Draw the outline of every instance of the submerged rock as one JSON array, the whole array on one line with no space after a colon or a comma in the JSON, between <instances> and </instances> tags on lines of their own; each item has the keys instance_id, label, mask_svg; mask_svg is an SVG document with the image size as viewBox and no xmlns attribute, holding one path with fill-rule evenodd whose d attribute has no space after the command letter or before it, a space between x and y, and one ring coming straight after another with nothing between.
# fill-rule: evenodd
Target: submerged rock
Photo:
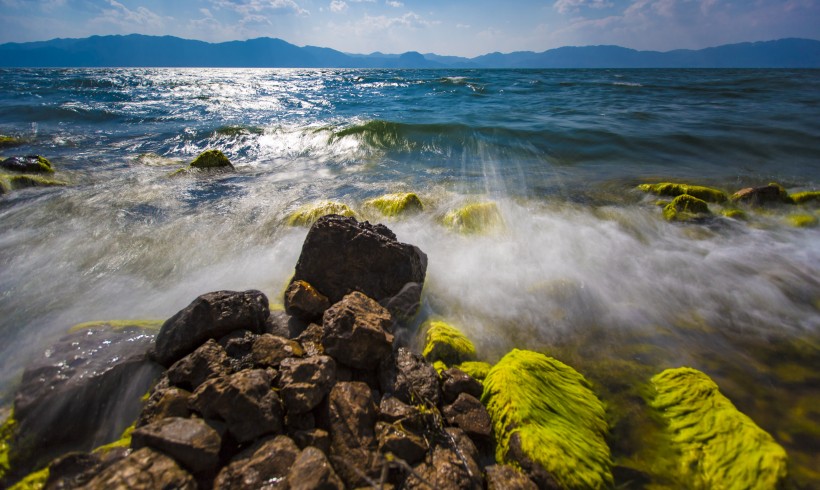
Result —
<instances>
[{"instance_id":1,"label":"submerged rock","mask_svg":"<svg viewBox=\"0 0 820 490\"><path fill-rule=\"evenodd\" d=\"M795 193L790 195L790 199L796 204L820 203L820 191L806 191L804 192Z\"/></svg>"},{"instance_id":2,"label":"submerged rock","mask_svg":"<svg viewBox=\"0 0 820 490\"><path fill-rule=\"evenodd\" d=\"M232 169L234 168L229 159L219 150L213 149L205 151L200 154L190 163L189 168L202 169L227 168Z\"/></svg>"},{"instance_id":3,"label":"submerged rock","mask_svg":"<svg viewBox=\"0 0 820 490\"><path fill-rule=\"evenodd\" d=\"M350 207L345 204L332 201L323 201L306 205L301 207L289 215L286 221L289 226L312 226L319 218L330 215L336 215L355 218L356 214Z\"/></svg>"},{"instance_id":4,"label":"submerged rock","mask_svg":"<svg viewBox=\"0 0 820 490\"><path fill-rule=\"evenodd\" d=\"M687 194L683 194L678 196L670 203L664 207L663 212L664 218L669 221L686 221L712 214L706 202L702 200Z\"/></svg>"},{"instance_id":5,"label":"submerged rock","mask_svg":"<svg viewBox=\"0 0 820 490\"><path fill-rule=\"evenodd\" d=\"M776 183L771 183L767 185L759 187L742 189L733 194L730 199L735 202L739 202L756 206L762 206L774 204L792 204L793 202L791 198L783 187Z\"/></svg>"},{"instance_id":6,"label":"submerged rock","mask_svg":"<svg viewBox=\"0 0 820 490\"><path fill-rule=\"evenodd\" d=\"M25 142L21 138L5 135L0 135L0 148L5 148L17 146L21 145Z\"/></svg>"},{"instance_id":7,"label":"submerged rock","mask_svg":"<svg viewBox=\"0 0 820 490\"><path fill-rule=\"evenodd\" d=\"M373 369L391 353L393 340L392 330L393 326L393 319L389 312L372 299L359 292L352 292L331 307L324 313L322 345L326 353L345 365L358 369Z\"/></svg>"},{"instance_id":8,"label":"submerged rock","mask_svg":"<svg viewBox=\"0 0 820 490\"><path fill-rule=\"evenodd\" d=\"M449 367L469 361L476 361L476 349L472 342L456 328L442 321L430 321L422 328L425 332L425 345L422 354L430 363L440 362Z\"/></svg>"},{"instance_id":9,"label":"submerged rock","mask_svg":"<svg viewBox=\"0 0 820 490\"><path fill-rule=\"evenodd\" d=\"M594 394L585 378L569 366L539 353L514 349L500 360L490 371L484 382L484 392L482 399L491 417L497 442L496 462L518 465L542 488L548 488L556 484L564 489L594 489L609 488L613 483L609 448L605 438L608 429L603 405Z\"/></svg>"},{"instance_id":10,"label":"submerged rock","mask_svg":"<svg viewBox=\"0 0 820 490\"><path fill-rule=\"evenodd\" d=\"M22 173L54 173L54 168L50 161L44 157L36 155L28 155L30 156L16 157L11 157L4 160L0 160L0 168L10 171Z\"/></svg>"},{"instance_id":11,"label":"submerged rock","mask_svg":"<svg viewBox=\"0 0 820 490\"><path fill-rule=\"evenodd\" d=\"M721 190L709 187L665 182L666 183L648 184L642 184L637 187L644 192L650 192L661 196L676 197L685 194L707 202L720 203L727 201L727 194Z\"/></svg>"},{"instance_id":12,"label":"submerged rock","mask_svg":"<svg viewBox=\"0 0 820 490\"><path fill-rule=\"evenodd\" d=\"M680 459L677 465L682 485L691 488L732 488L765 489L780 488L787 475L787 458L785 450L767 433L758 427L750 418L738 411L728 399L720 393L717 385L706 374L691 368L667 369L651 379L655 392L650 404L666 423L671 443L677 451Z\"/></svg>"},{"instance_id":13,"label":"submerged rock","mask_svg":"<svg viewBox=\"0 0 820 490\"><path fill-rule=\"evenodd\" d=\"M364 206L376 210L383 215L389 217L394 217L405 214L415 214L423 211L423 206L421 201L415 193L395 193L384 195L380 197L366 201Z\"/></svg>"},{"instance_id":14,"label":"submerged rock","mask_svg":"<svg viewBox=\"0 0 820 490\"><path fill-rule=\"evenodd\" d=\"M52 187L67 186L68 182L50 179L37 175L22 175L0 174L0 195L16 190L33 187Z\"/></svg>"},{"instance_id":15,"label":"submerged rock","mask_svg":"<svg viewBox=\"0 0 820 490\"><path fill-rule=\"evenodd\" d=\"M461 233L467 234L480 233L494 230L503 226L503 221L500 212L496 203L492 202L480 202L466 205L461 208L448 212L443 219L443 224L448 227Z\"/></svg>"},{"instance_id":16,"label":"submerged rock","mask_svg":"<svg viewBox=\"0 0 820 490\"><path fill-rule=\"evenodd\" d=\"M815 227L818 223L818 217L808 214L793 214L788 216L787 215L787 220L792 226L802 228Z\"/></svg>"}]
</instances>

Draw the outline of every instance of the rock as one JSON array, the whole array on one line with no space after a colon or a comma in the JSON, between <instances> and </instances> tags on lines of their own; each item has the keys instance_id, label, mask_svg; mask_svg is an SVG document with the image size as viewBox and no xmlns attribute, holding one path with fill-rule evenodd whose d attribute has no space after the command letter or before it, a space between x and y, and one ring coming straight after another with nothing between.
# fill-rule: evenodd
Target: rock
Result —
<instances>
[{"instance_id":1,"label":"rock","mask_svg":"<svg viewBox=\"0 0 820 490\"><path fill-rule=\"evenodd\" d=\"M331 304L339 302L344 296L357 290L380 303L400 293L408 283L424 284L428 258L418 247L398 242L394 234L386 227L336 215L321 217L311 228L304 242L292 281L305 280L328 298Z\"/></svg>"},{"instance_id":2,"label":"rock","mask_svg":"<svg viewBox=\"0 0 820 490\"><path fill-rule=\"evenodd\" d=\"M137 449L148 447L157 450L170 456L193 474L211 471L218 465L221 439L218 433L201 419L171 417L162 419L137 429L132 434L132 448Z\"/></svg>"},{"instance_id":3,"label":"rock","mask_svg":"<svg viewBox=\"0 0 820 490\"><path fill-rule=\"evenodd\" d=\"M468 361L457 364L456 367L477 381L482 382L486 377L492 367L492 365L488 363L479 361Z\"/></svg>"},{"instance_id":4,"label":"rock","mask_svg":"<svg viewBox=\"0 0 820 490\"><path fill-rule=\"evenodd\" d=\"M15 137L6 135L0 135L0 148L5 148L17 146L24 144L24 140L20 138ZM0 157L0 160L2 160L2 157Z\"/></svg>"},{"instance_id":5,"label":"rock","mask_svg":"<svg viewBox=\"0 0 820 490\"><path fill-rule=\"evenodd\" d=\"M140 427L161 419L168 417L181 417L186 418L190 415L189 402L191 394L189 391L177 387L169 386L166 378L165 386L158 386L154 388L145 404L137 422L135 426Z\"/></svg>"},{"instance_id":6,"label":"rock","mask_svg":"<svg viewBox=\"0 0 820 490\"><path fill-rule=\"evenodd\" d=\"M418 413L419 411L416 407L406 404L397 398L389 394L387 394L381 398L379 409L379 420L391 423L395 422Z\"/></svg>"},{"instance_id":7,"label":"rock","mask_svg":"<svg viewBox=\"0 0 820 490\"><path fill-rule=\"evenodd\" d=\"M256 443L238 455L226 466L219 473L214 484L214 490L254 490L262 488L271 490L280 488L285 490L288 488L285 480L300 453L299 449L289 437L280 435Z\"/></svg>"},{"instance_id":8,"label":"rock","mask_svg":"<svg viewBox=\"0 0 820 490\"><path fill-rule=\"evenodd\" d=\"M16 190L34 187L44 187L67 186L67 182L47 178L37 175L22 175L0 174L0 195Z\"/></svg>"},{"instance_id":9,"label":"rock","mask_svg":"<svg viewBox=\"0 0 820 490\"><path fill-rule=\"evenodd\" d=\"M200 384L208 379L226 375L230 373L230 362L226 350L213 339L209 339L192 353L175 362L166 372L171 385L190 391L196 389Z\"/></svg>"},{"instance_id":10,"label":"rock","mask_svg":"<svg viewBox=\"0 0 820 490\"><path fill-rule=\"evenodd\" d=\"M210 338L218 339L235 330L248 330L257 334L264 328L269 314L268 300L264 294L258 291L252 290L243 292L219 291L205 294L197 298L189 305L174 315L163 324L157 336L155 354L158 362L166 367L182 357L193 351Z\"/></svg>"},{"instance_id":11,"label":"rock","mask_svg":"<svg viewBox=\"0 0 820 490\"><path fill-rule=\"evenodd\" d=\"M116 328L100 322L76 329L62 338L26 367L14 399L14 413L18 424L9 458L14 468L23 474L38 466L43 466L57 456L72 451L89 451L100 441L113 440L139 416L142 395L147 392L161 371L160 367L148 359L148 353L153 343L154 331L135 321L131 327L123 324Z\"/></svg>"},{"instance_id":12,"label":"rock","mask_svg":"<svg viewBox=\"0 0 820 490\"><path fill-rule=\"evenodd\" d=\"M43 490L70 490L81 486L87 483L94 475L100 471L102 463L102 459L99 455L90 453L73 452L62 456L52 462L48 468L48 477Z\"/></svg>"},{"instance_id":13,"label":"rock","mask_svg":"<svg viewBox=\"0 0 820 490\"><path fill-rule=\"evenodd\" d=\"M460 233L467 234L484 233L494 231L503 227L503 219L496 203L492 202L481 202L468 204L458 209L448 212L443 219L443 224L448 227Z\"/></svg>"},{"instance_id":14,"label":"rock","mask_svg":"<svg viewBox=\"0 0 820 490\"><path fill-rule=\"evenodd\" d=\"M278 336L293 339L299 336L309 325L298 318L288 314L283 310L272 310L267 324L265 329L265 333L269 333Z\"/></svg>"},{"instance_id":15,"label":"rock","mask_svg":"<svg viewBox=\"0 0 820 490\"><path fill-rule=\"evenodd\" d=\"M474 361L476 357L476 349L472 342L456 328L442 321L429 321L422 328L425 333L425 345L422 354L429 362L434 363L438 361L442 362L447 366L457 365L469 361Z\"/></svg>"},{"instance_id":16,"label":"rock","mask_svg":"<svg viewBox=\"0 0 820 490\"><path fill-rule=\"evenodd\" d=\"M10 171L22 173L53 173L54 169L50 161L41 156L33 155L18 157L11 157L4 160L0 160L0 168Z\"/></svg>"},{"instance_id":17,"label":"rock","mask_svg":"<svg viewBox=\"0 0 820 490\"><path fill-rule=\"evenodd\" d=\"M524 473L508 465L499 464L490 466L485 469L487 486L487 490L539 490L533 481L528 478Z\"/></svg>"},{"instance_id":18,"label":"rock","mask_svg":"<svg viewBox=\"0 0 820 490\"><path fill-rule=\"evenodd\" d=\"M485 408L478 399L471 395L466 393L461 393L453 403L444 407L443 414L448 423L463 430L467 435L475 441L484 441L489 440L492 434L492 422Z\"/></svg>"},{"instance_id":19,"label":"rock","mask_svg":"<svg viewBox=\"0 0 820 490\"><path fill-rule=\"evenodd\" d=\"M330 453L331 440L328 432L322 429L315 428L308 430L299 430L295 431L290 434L293 439L300 449L304 449L309 446L313 446L325 453Z\"/></svg>"},{"instance_id":20,"label":"rock","mask_svg":"<svg viewBox=\"0 0 820 490\"><path fill-rule=\"evenodd\" d=\"M201 153L190 163L189 168L202 169L229 169L233 170L234 168L229 159L220 151L215 149L207 150Z\"/></svg>"},{"instance_id":21,"label":"rock","mask_svg":"<svg viewBox=\"0 0 820 490\"><path fill-rule=\"evenodd\" d=\"M771 183L765 186L741 189L730 197L732 201L744 203L756 206L763 206L773 204L792 204L793 202L783 187L775 183Z\"/></svg>"},{"instance_id":22,"label":"rock","mask_svg":"<svg viewBox=\"0 0 820 490\"><path fill-rule=\"evenodd\" d=\"M421 490L433 486L438 489L445 490L483 490L483 482L481 470L476 461L478 452L470 439L457 429L446 428L446 442L436 446L424 462L416 467L416 475L412 474L406 478L404 488Z\"/></svg>"},{"instance_id":23,"label":"rock","mask_svg":"<svg viewBox=\"0 0 820 490\"><path fill-rule=\"evenodd\" d=\"M314 409L330 391L336 381L336 363L330 356L316 356L303 359L290 358L283 361L280 367L279 387L281 396L289 416L308 412Z\"/></svg>"},{"instance_id":24,"label":"rock","mask_svg":"<svg viewBox=\"0 0 820 490\"><path fill-rule=\"evenodd\" d=\"M313 430L316 426L316 418L312 412L304 412L302 413L286 413L285 418L285 426L289 434L296 431Z\"/></svg>"},{"instance_id":25,"label":"rock","mask_svg":"<svg viewBox=\"0 0 820 490\"><path fill-rule=\"evenodd\" d=\"M281 433L283 426L281 402L275 391L271 389L272 378L268 372L260 369L242 371L226 377L210 379L199 386L192 396L190 403L191 407L208 419L215 419L226 423L228 431L241 443L251 441L266 434Z\"/></svg>"},{"instance_id":26,"label":"rock","mask_svg":"<svg viewBox=\"0 0 820 490\"><path fill-rule=\"evenodd\" d=\"M197 486L194 478L171 458L149 448L143 448L134 452L125 458L111 465L99 473L84 486L79 488L90 490L107 489L152 490L160 489L195 490Z\"/></svg>"},{"instance_id":27,"label":"rock","mask_svg":"<svg viewBox=\"0 0 820 490\"><path fill-rule=\"evenodd\" d=\"M332 389L328 398L328 409L329 431L331 438L331 455L341 461L337 465L334 458L334 467L347 485L354 488L366 484L361 474L373 476L377 471L375 467L376 456L374 452L376 448L375 426L377 417L377 410L372 397L370 388L362 382L339 382Z\"/></svg>"},{"instance_id":28,"label":"rock","mask_svg":"<svg viewBox=\"0 0 820 490\"><path fill-rule=\"evenodd\" d=\"M687 194L684 194L677 197L663 208L663 214L664 218L669 221L688 221L710 215L712 214L706 202L700 199L694 197Z\"/></svg>"},{"instance_id":29,"label":"rock","mask_svg":"<svg viewBox=\"0 0 820 490\"><path fill-rule=\"evenodd\" d=\"M414 465L423 459L428 450L428 446L425 440L421 435L411 432L404 428L400 422L392 423L379 422L376 427L376 431L378 435L378 451L384 454L389 453L410 465Z\"/></svg>"},{"instance_id":30,"label":"rock","mask_svg":"<svg viewBox=\"0 0 820 490\"><path fill-rule=\"evenodd\" d=\"M252 348L252 355L254 363L258 367L278 367L280 363L289 358L300 357L304 355L302 347L295 341L269 334L261 334L254 342Z\"/></svg>"},{"instance_id":31,"label":"rock","mask_svg":"<svg viewBox=\"0 0 820 490\"><path fill-rule=\"evenodd\" d=\"M357 369L372 369L379 365L380 361L391 353L393 338L392 333L393 319L389 312L373 300L359 292L353 292L329 308L324 315L322 344L325 352L341 363Z\"/></svg>"},{"instance_id":32,"label":"rock","mask_svg":"<svg viewBox=\"0 0 820 490\"><path fill-rule=\"evenodd\" d=\"M232 371L237 372L246 369L253 368L255 365L253 357L253 345L259 335L246 330L236 330L227 335L219 340L219 344L223 346L228 357Z\"/></svg>"},{"instance_id":33,"label":"rock","mask_svg":"<svg viewBox=\"0 0 820 490\"><path fill-rule=\"evenodd\" d=\"M290 283L285 293L285 311L289 314L294 316L307 323L321 320L323 313L331 306L328 298L320 293L308 283L306 281L298 280Z\"/></svg>"},{"instance_id":34,"label":"rock","mask_svg":"<svg viewBox=\"0 0 820 490\"><path fill-rule=\"evenodd\" d=\"M322 340L324 333L323 325L315 324L310 324L304 331L300 333L296 339L302 346L307 356L314 356L324 354L324 349L322 345Z\"/></svg>"},{"instance_id":35,"label":"rock","mask_svg":"<svg viewBox=\"0 0 820 490\"><path fill-rule=\"evenodd\" d=\"M395 397L404 402L413 405L425 404L433 407L439 405L440 397L439 376L433 367L422 356L412 353L408 348L400 347L394 356L389 357L384 360L379 371L381 390L385 393L392 393Z\"/></svg>"},{"instance_id":36,"label":"rock","mask_svg":"<svg viewBox=\"0 0 820 490\"><path fill-rule=\"evenodd\" d=\"M394 217L406 214L416 214L423 211L423 205L416 193L395 193L393 194L387 194L365 202L365 207L375 210L387 217Z\"/></svg>"},{"instance_id":37,"label":"rock","mask_svg":"<svg viewBox=\"0 0 820 490\"><path fill-rule=\"evenodd\" d=\"M644 192L651 192L658 195L671 197L675 197L686 194L704 201L716 203L722 203L726 201L727 197L726 193L718 189L702 186L683 184L664 182L666 183L648 184L642 184L637 187Z\"/></svg>"},{"instance_id":38,"label":"rock","mask_svg":"<svg viewBox=\"0 0 820 490\"><path fill-rule=\"evenodd\" d=\"M792 214L786 217L787 222L792 226L800 228L808 228L816 226L818 223L818 218L813 215L809 214Z\"/></svg>"},{"instance_id":39,"label":"rock","mask_svg":"<svg viewBox=\"0 0 820 490\"><path fill-rule=\"evenodd\" d=\"M441 373L443 398L445 404L453 403L461 393L466 393L476 398L480 398L483 393L483 384L467 374L459 368L454 367L446 370Z\"/></svg>"},{"instance_id":40,"label":"rock","mask_svg":"<svg viewBox=\"0 0 820 490\"><path fill-rule=\"evenodd\" d=\"M820 191L805 191L803 192L795 193L790 195L790 198L793 203L799 205L815 203L820 203Z\"/></svg>"},{"instance_id":41,"label":"rock","mask_svg":"<svg viewBox=\"0 0 820 490\"><path fill-rule=\"evenodd\" d=\"M289 226L310 226L314 224L321 218L326 216L333 215L355 218L356 214L350 207L345 204L331 201L323 201L315 203L309 204L301 207L289 215L286 221Z\"/></svg>"},{"instance_id":42,"label":"rock","mask_svg":"<svg viewBox=\"0 0 820 490\"><path fill-rule=\"evenodd\" d=\"M345 485L336 473L323 452L314 447L307 447L300 454L294 463L288 475L288 482L290 485L290 490L345 490Z\"/></svg>"},{"instance_id":43,"label":"rock","mask_svg":"<svg viewBox=\"0 0 820 490\"><path fill-rule=\"evenodd\" d=\"M608 428L604 408L583 376L567 365L539 353L514 349L500 360L490 371L484 382L484 392L482 399L492 420L497 443L496 458L498 462L520 465L540 488L549 488L556 483L560 489L591 489L610 488L613 483L609 448L605 440Z\"/></svg>"}]
</instances>

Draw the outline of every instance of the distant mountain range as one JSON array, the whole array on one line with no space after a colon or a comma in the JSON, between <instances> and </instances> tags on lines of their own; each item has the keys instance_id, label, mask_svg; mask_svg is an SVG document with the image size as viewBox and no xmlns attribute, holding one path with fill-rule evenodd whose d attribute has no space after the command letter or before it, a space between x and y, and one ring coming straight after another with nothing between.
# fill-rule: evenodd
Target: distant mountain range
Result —
<instances>
[{"instance_id":1,"label":"distant mountain range","mask_svg":"<svg viewBox=\"0 0 820 490\"><path fill-rule=\"evenodd\" d=\"M300 47L279 39L265 38L219 43L211 43L168 36L149 36L133 34L125 36L96 36L80 39L57 39L40 42L0 44L0 67L282 67L327 68L820 68L820 41L794 38L762 42L732 44L698 50L641 51L615 46L564 47L540 52L523 51L504 54L496 52L472 58L410 52L392 55L377 52L366 55L344 53L333 49L310 46Z\"/></svg>"}]
</instances>

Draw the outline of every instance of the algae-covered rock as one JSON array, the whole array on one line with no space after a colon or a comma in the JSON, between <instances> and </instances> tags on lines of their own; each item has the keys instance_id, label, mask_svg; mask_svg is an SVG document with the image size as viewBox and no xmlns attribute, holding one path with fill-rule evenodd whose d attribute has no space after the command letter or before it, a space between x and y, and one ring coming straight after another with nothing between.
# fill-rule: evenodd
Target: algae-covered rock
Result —
<instances>
[{"instance_id":1,"label":"algae-covered rock","mask_svg":"<svg viewBox=\"0 0 820 490\"><path fill-rule=\"evenodd\" d=\"M348 206L342 203L331 201L323 201L310 204L301 207L289 215L286 221L289 226L311 226L321 217L329 215L338 215L348 217L356 217L355 212Z\"/></svg>"},{"instance_id":2,"label":"algae-covered rock","mask_svg":"<svg viewBox=\"0 0 820 490\"><path fill-rule=\"evenodd\" d=\"M28 475L9 488L9 490L39 490L44 488L49 478L49 468L44 468Z\"/></svg>"},{"instance_id":3,"label":"algae-covered rock","mask_svg":"<svg viewBox=\"0 0 820 490\"><path fill-rule=\"evenodd\" d=\"M711 213L706 202L702 200L687 194L683 194L675 198L671 203L664 207L663 214L665 219L669 221L687 221L703 215L709 215Z\"/></svg>"},{"instance_id":4,"label":"algae-covered rock","mask_svg":"<svg viewBox=\"0 0 820 490\"><path fill-rule=\"evenodd\" d=\"M592 391L590 385L582 375L563 363L539 353L515 349L502 358L490 371L485 380L482 399L492 419L497 444L496 461L522 467L541 488L557 484L559 488L574 489L597 489L610 487L613 483L609 448L605 440L608 429L603 405Z\"/></svg>"},{"instance_id":5,"label":"algae-covered rock","mask_svg":"<svg viewBox=\"0 0 820 490\"><path fill-rule=\"evenodd\" d=\"M12 440L16 430L17 424L12 410L4 422L0 426L0 481L2 481L8 473L10 469L9 456L11 449Z\"/></svg>"},{"instance_id":6,"label":"algae-covered rock","mask_svg":"<svg viewBox=\"0 0 820 490\"><path fill-rule=\"evenodd\" d=\"M479 381L483 381L486 377L492 367L492 365L486 362L478 361L466 361L454 367L456 367L473 378Z\"/></svg>"},{"instance_id":7,"label":"algae-covered rock","mask_svg":"<svg viewBox=\"0 0 820 490\"><path fill-rule=\"evenodd\" d=\"M67 182L47 178L37 175L26 175L0 174L0 194L7 193L16 190L33 187L44 187L67 186Z\"/></svg>"},{"instance_id":8,"label":"algae-covered rock","mask_svg":"<svg viewBox=\"0 0 820 490\"><path fill-rule=\"evenodd\" d=\"M663 196L676 197L686 194L707 202L720 203L724 202L728 199L726 193L718 189L702 186L683 184L665 182L654 184L642 184L637 187L641 190Z\"/></svg>"},{"instance_id":9,"label":"algae-covered rock","mask_svg":"<svg viewBox=\"0 0 820 490\"><path fill-rule=\"evenodd\" d=\"M797 204L820 203L820 191L806 191L804 192L795 193L790 195L791 201Z\"/></svg>"},{"instance_id":10,"label":"algae-covered rock","mask_svg":"<svg viewBox=\"0 0 820 490\"><path fill-rule=\"evenodd\" d=\"M423 211L423 206L421 201L415 193L395 193L382 196L365 202L366 207L376 210L385 216L392 217L398 216L404 214L411 214Z\"/></svg>"},{"instance_id":11,"label":"algae-covered rock","mask_svg":"<svg viewBox=\"0 0 820 490\"><path fill-rule=\"evenodd\" d=\"M190 164L190 168L204 169L223 168L228 168L232 169L234 168L229 159L220 151L215 149L211 149L203 152L194 159Z\"/></svg>"},{"instance_id":12,"label":"algae-covered rock","mask_svg":"<svg viewBox=\"0 0 820 490\"><path fill-rule=\"evenodd\" d=\"M30 156L16 157L11 157L4 160L0 161L0 167L9 171L24 173L54 173L54 168L50 161L44 157L37 155L28 155Z\"/></svg>"},{"instance_id":13,"label":"algae-covered rock","mask_svg":"<svg viewBox=\"0 0 820 490\"><path fill-rule=\"evenodd\" d=\"M793 200L782 186L776 183L771 183L765 186L750 188L745 188L738 191L729 198L734 202L739 202L756 206L763 206L773 204L793 204Z\"/></svg>"},{"instance_id":14,"label":"algae-covered rock","mask_svg":"<svg viewBox=\"0 0 820 490\"><path fill-rule=\"evenodd\" d=\"M18 146L24 143L22 139L6 135L0 135L0 148L5 148L9 147Z\"/></svg>"},{"instance_id":15,"label":"algae-covered rock","mask_svg":"<svg viewBox=\"0 0 820 490\"><path fill-rule=\"evenodd\" d=\"M793 214L786 217L789 224L795 227L804 228L813 227L818 224L818 220L815 216L808 214Z\"/></svg>"},{"instance_id":16,"label":"algae-covered rock","mask_svg":"<svg viewBox=\"0 0 820 490\"><path fill-rule=\"evenodd\" d=\"M448 227L461 233L468 234L487 232L502 226L503 222L500 212L496 203L492 202L480 202L478 203L472 203L455 210L448 212L443 219L443 224Z\"/></svg>"},{"instance_id":17,"label":"algae-covered rock","mask_svg":"<svg viewBox=\"0 0 820 490\"><path fill-rule=\"evenodd\" d=\"M425 327L425 345L422 354L430 363L442 362L447 366L454 366L469 361L476 361L476 349L472 342L461 332L456 328L442 321L429 321Z\"/></svg>"},{"instance_id":18,"label":"algae-covered rock","mask_svg":"<svg viewBox=\"0 0 820 490\"><path fill-rule=\"evenodd\" d=\"M744 211L737 209L725 209L720 212L722 216L733 219L740 220L744 220L749 219L747 215Z\"/></svg>"},{"instance_id":19,"label":"algae-covered rock","mask_svg":"<svg viewBox=\"0 0 820 490\"><path fill-rule=\"evenodd\" d=\"M787 474L787 456L785 450L766 432L760 428L747 416L738 411L728 398L722 395L717 386L706 374L691 368L668 369L653 377L651 381L655 392L649 403L666 423L671 443L679 453L680 459L677 466L682 484L688 488L704 489L719 488L768 489L779 488Z\"/></svg>"}]
</instances>

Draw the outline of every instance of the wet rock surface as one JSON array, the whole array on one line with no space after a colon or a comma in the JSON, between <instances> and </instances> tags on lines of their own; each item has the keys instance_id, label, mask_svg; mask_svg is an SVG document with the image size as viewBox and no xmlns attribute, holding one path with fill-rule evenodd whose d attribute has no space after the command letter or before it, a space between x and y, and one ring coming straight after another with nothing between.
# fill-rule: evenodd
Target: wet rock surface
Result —
<instances>
[{"instance_id":1,"label":"wet rock surface","mask_svg":"<svg viewBox=\"0 0 820 490\"><path fill-rule=\"evenodd\" d=\"M227 465L221 470L214 483L214 490L253 490L261 488L287 488L286 479L300 453L300 449L296 445L289 437L281 435L262 440L253 445L238 455Z\"/></svg>"},{"instance_id":2,"label":"wet rock surface","mask_svg":"<svg viewBox=\"0 0 820 490\"><path fill-rule=\"evenodd\" d=\"M218 464L218 457L221 444L221 439L218 433L201 419L174 417L168 417L137 429L133 432L131 446L136 449L147 447L155 449L172 457L190 472L198 473L212 469Z\"/></svg>"},{"instance_id":3,"label":"wet rock surface","mask_svg":"<svg viewBox=\"0 0 820 490\"><path fill-rule=\"evenodd\" d=\"M285 308L286 312L308 323L320 320L325 310L331 306L330 302L327 297L319 292L307 282L302 280L297 280L290 283L285 293Z\"/></svg>"},{"instance_id":4,"label":"wet rock surface","mask_svg":"<svg viewBox=\"0 0 820 490\"><path fill-rule=\"evenodd\" d=\"M347 366L358 369L371 369L376 367L380 361L389 355L392 349L393 337L391 333L393 326L393 319L389 312L372 299L359 292L353 292L331 307L324 313L322 345L325 352Z\"/></svg>"},{"instance_id":5,"label":"wet rock surface","mask_svg":"<svg viewBox=\"0 0 820 490\"><path fill-rule=\"evenodd\" d=\"M192 475L186 471L172 458L149 448L143 448L134 452L127 457L111 465L99 473L84 486L79 488L89 490L123 488L138 490L172 489L187 490L194 490L198 487Z\"/></svg>"}]
</instances>

